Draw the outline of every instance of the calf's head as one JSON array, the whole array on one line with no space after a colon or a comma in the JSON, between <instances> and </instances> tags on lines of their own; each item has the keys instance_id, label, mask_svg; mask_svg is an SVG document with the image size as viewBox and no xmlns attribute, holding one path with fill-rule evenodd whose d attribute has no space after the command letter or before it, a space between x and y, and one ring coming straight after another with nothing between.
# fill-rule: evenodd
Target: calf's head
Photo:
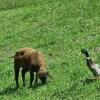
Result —
<instances>
[{"instance_id":1,"label":"calf's head","mask_svg":"<svg viewBox=\"0 0 100 100\"><path fill-rule=\"evenodd\" d=\"M40 80L41 80L43 84L46 84L47 82L48 73L46 72L41 72L43 73L38 73L38 76Z\"/></svg>"}]
</instances>

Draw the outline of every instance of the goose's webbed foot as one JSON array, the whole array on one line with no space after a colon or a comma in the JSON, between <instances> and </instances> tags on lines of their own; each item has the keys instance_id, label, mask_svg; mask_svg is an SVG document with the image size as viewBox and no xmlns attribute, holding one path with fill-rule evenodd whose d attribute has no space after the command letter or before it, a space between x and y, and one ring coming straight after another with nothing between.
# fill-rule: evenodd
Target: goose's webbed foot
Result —
<instances>
[{"instance_id":1,"label":"goose's webbed foot","mask_svg":"<svg viewBox=\"0 0 100 100\"><path fill-rule=\"evenodd\" d=\"M94 76L90 78L93 80L100 80L100 76Z\"/></svg>"}]
</instances>

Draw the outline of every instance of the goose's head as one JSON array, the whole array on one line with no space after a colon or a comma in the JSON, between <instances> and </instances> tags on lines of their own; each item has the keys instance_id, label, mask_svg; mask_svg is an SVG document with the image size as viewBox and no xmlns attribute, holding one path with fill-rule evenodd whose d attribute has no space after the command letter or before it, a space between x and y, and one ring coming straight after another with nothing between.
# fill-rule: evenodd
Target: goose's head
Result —
<instances>
[{"instance_id":1,"label":"goose's head","mask_svg":"<svg viewBox=\"0 0 100 100\"><path fill-rule=\"evenodd\" d=\"M88 50L86 49L82 49L81 52L87 56L85 57L89 57Z\"/></svg>"}]
</instances>

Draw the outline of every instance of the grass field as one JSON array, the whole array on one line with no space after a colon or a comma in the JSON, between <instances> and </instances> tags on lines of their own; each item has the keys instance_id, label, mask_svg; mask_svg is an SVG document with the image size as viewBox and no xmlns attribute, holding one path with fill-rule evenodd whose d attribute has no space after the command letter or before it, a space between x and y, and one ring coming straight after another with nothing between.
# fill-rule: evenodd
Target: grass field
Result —
<instances>
[{"instance_id":1,"label":"grass field","mask_svg":"<svg viewBox=\"0 0 100 100\"><path fill-rule=\"evenodd\" d=\"M100 63L100 51L93 49L100 48L100 0L0 0L0 100L100 100L100 80L92 82L88 80L92 75L86 66L85 61L85 57L81 54L80 50L83 48L88 48L91 56L98 63ZM54 78L51 81L50 77L48 80L48 84L46 85L31 89L28 88L29 84L29 72L26 76L27 86L24 88L22 87L21 74L19 79L20 87L18 90L14 90L15 85L13 67L13 59L8 58L13 55L16 50L24 47L30 47L38 49L44 53L47 66L50 72Z\"/></svg>"}]
</instances>

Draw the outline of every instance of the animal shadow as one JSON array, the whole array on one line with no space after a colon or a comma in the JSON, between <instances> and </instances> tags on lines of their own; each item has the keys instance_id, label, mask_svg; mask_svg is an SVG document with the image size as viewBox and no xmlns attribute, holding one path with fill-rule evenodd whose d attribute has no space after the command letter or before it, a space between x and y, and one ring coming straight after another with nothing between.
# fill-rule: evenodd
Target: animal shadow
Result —
<instances>
[{"instance_id":1,"label":"animal shadow","mask_svg":"<svg viewBox=\"0 0 100 100\"><path fill-rule=\"evenodd\" d=\"M17 92L17 88L15 87L9 87L8 85L8 87L1 91L0 90L0 95L2 95L13 94L16 90Z\"/></svg>"},{"instance_id":2,"label":"animal shadow","mask_svg":"<svg viewBox=\"0 0 100 100\"><path fill-rule=\"evenodd\" d=\"M42 83L35 84L31 88L33 89L37 89L48 84L47 83L46 84L42 84ZM30 88L30 87L29 88Z\"/></svg>"},{"instance_id":3,"label":"animal shadow","mask_svg":"<svg viewBox=\"0 0 100 100\"><path fill-rule=\"evenodd\" d=\"M96 81L97 80L89 79L91 78L87 78L83 81L83 85L92 83Z\"/></svg>"}]
</instances>

